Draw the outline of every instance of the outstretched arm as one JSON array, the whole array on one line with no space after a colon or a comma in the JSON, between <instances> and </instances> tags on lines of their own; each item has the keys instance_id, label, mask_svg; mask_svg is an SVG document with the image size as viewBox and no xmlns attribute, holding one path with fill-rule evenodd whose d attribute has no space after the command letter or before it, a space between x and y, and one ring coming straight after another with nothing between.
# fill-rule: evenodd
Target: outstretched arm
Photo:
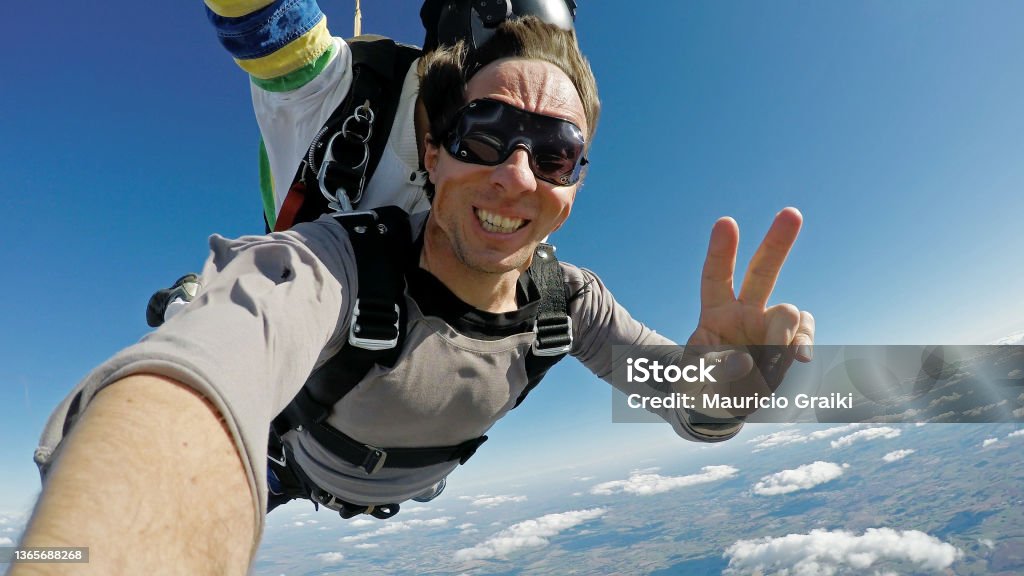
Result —
<instances>
[{"instance_id":1,"label":"outstretched arm","mask_svg":"<svg viewBox=\"0 0 1024 576\"><path fill-rule=\"evenodd\" d=\"M247 477L238 452L216 409L192 390L164 377L137 374L110 385L99 393L61 446L61 452L53 464L21 546L88 546L89 564L15 564L11 576L42 574L246 574L255 549L258 527Z\"/></svg>"}]
</instances>

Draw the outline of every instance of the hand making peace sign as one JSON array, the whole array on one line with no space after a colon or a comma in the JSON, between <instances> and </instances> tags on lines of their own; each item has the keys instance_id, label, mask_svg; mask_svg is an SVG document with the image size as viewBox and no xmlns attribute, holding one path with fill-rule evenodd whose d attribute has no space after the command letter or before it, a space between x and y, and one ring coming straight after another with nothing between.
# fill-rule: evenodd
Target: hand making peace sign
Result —
<instances>
[{"instance_id":1,"label":"hand making peace sign","mask_svg":"<svg viewBox=\"0 0 1024 576\"><path fill-rule=\"evenodd\" d=\"M713 227L701 281L701 313L698 325L688 341L688 345L708 346L731 345L769 345L790 347L798 361L810 362L815 329L813 316L808 312L800 310L791 304L778 304L767 308L767 303L786 258L798 235L802 224L802 215L794 208L785 208L777 214L771 227L750 262L738 298L734 291L734 274L739 238L739 229L735 220L726 216L718 220Z\"/></svg>"}]
</instances>

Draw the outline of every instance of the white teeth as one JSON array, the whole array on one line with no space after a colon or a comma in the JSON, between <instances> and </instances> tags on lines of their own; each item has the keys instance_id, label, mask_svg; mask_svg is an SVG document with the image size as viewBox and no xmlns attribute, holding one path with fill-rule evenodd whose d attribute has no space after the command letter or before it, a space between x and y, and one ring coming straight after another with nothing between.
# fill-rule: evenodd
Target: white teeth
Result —
<instances>
[{"instance_id":1,"label":"white teeth","mask_svg":"<svg viewBox=\"0 0 1024 576\"><path fill-rule=\"evenodd\" d=\"M476 214L484 229L490 232L505 233L513 233L525 224L525 220L518 218L510 218L491 213L482 209L476 209Z\"/></svg>"}]
</instances>

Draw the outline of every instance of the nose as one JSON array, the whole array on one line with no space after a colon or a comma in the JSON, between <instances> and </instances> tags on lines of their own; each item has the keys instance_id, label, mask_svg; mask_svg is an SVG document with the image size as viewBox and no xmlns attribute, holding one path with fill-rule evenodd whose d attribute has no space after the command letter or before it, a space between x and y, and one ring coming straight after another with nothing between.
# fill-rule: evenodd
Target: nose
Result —
<instances>
[{"instance_id":1,"label":"nose","mask_svg":"<svg viewBox=\"0 0 1024 576\"><path fill-rule=\"evenodd\" d=\"M492 173L492 181L507 192L514 193L522 193L534 190L537 186L537 182L530 165L530 158L529 153L524 147L519 147L501 164L495 167Z\"/></svg>"}]
</instances>

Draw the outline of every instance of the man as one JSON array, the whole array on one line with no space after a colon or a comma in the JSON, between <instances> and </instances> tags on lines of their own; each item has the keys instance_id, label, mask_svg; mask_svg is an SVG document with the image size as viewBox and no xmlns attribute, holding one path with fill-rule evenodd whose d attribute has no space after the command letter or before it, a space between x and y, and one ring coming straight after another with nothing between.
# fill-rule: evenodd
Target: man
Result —
<instances>
[{"instance_id":1,"label":"man","mask_svg":"<svg viewBox=\"0 0 1024 576\"><path fill-rule=\"evenodd\" d=\"M349 231L331 217L280 234L229 241L214 236L204 278L208 288L198 300L144 341L118 354L88 377L53 415L36 458L48 472L47 484L23 543L27 546L88 543L92 567L102 573L158 573L170 566L189 574L244 574L259 541L267 492L264 471L268 424L292 399L310 373L329 359L349 336L360 291L352 250L359 228ZM412 228L422 240L408 248L413 264L406 273L407 337L393 368L375 370L329 414L329 424L372 447L444 446L474 438L510 410L525 385L523 361L536 338L529 325L540 297L528 271L541 240L565 223L574 202L598 112L596 85L572 33L528 19L503 24L486 47L469 55L462 49L436 54L426 65L421 91L430 117L424 159L436 196L425 222ZM803 361L813 340L813 318L790 305L765 306L802 221L798 211L782 210L750 265L738 299L731 288L739 231L729 218L715 223L704 271L701 318L689 344L772 344L794 348ZM447 475L458 461L413 468L366 469L338 459L306 431L292 429L285 440L291 455L319 488L355 503L373 505L408 498ZM563 263L559 269L568 290L572 335L571 353L599 376L609 377L612 345L671 343L630 317L592 273ZM712 442L733 436L740 425L707 426L691 423L683 411L660 413L684 437ZM67 432L58 453L53 446Z\"/></svg>"}]
</instances>

